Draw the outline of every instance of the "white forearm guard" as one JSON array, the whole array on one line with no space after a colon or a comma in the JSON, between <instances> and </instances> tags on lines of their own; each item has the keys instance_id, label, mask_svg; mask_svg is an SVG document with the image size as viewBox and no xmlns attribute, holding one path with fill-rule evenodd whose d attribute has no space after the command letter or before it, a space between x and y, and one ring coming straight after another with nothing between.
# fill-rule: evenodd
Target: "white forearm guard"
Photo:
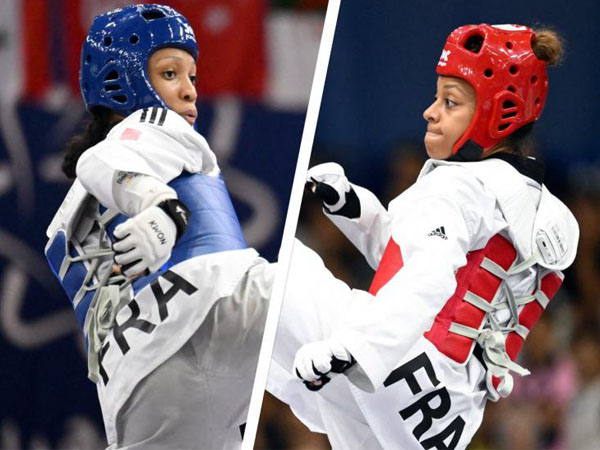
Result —
<instances>
[{"instance_id":1,"label":"white forearm guard","mask_svg":"<svg viewBox=\"0 0 600 450\"><path fill-rule=\"evenodd\" d=\"M120 211L129 217L133 217L150 207L154 206L167 199L176 199L177 195L175 191L163 182L151 176L133 172L118 171L114 173L112 184L112 191L114 200L117 207Z\"/></svg>"}]
</instances>

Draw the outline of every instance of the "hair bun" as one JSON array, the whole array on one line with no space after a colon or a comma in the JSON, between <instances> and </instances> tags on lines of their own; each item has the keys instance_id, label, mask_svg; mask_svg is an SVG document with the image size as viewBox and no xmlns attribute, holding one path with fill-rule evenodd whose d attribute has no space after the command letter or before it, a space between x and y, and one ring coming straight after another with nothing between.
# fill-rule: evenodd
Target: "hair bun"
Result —
<instances>
[{"instance_id":1,"label":"hair bun","mask_svg":"<svg viewBox=\"0 0 600 450\"><path fill-rule=\"evenodd\" d=\"M563 40L555 31L548 29L541 29L539 30L534 30L535 36L531 43L533 51L537 58L546 62L548 66L553 66L558 64L562 58L564 50L563 51L564 44Z\"/></svg>"}]
</instances>

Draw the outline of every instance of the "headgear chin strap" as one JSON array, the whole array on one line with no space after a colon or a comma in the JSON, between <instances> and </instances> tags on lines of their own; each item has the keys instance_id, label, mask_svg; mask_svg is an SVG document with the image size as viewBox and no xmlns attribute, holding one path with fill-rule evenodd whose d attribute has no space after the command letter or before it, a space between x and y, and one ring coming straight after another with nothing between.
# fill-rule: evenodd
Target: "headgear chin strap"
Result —
<instances>
[{"instance_id":1,"label":"headgear chin strap","mask_svg":"<svg viewBox=\"0 0 600 450\"><path fill-rule=\"evenodd\" d=\"M156 50L166 47L180 48L190 53L195 61L198 56L198 49L193 31L185 17L170 7L152 4L126 6L95 17L82 49L80 72L80 87L87 111L96 106L103 106L126 116L140 109L153 106L167 107L152 87L147 70L147 64L150 57Z\"/></svg>"},{"instance_id":2,"label":"headgear chin strap","mask_svg":"<svg viewBox=\"0 0 600 450\"><path fill-rule=\"evenodd\" d=\"M473 146L480 148L480 155L526 124L536 120L541 114L547 95L548 85L545 62L537 58L532 49L531 43L535 38L534 32L529 28L517 25L495 25L482 24L463 26L455 30L449 35L437 65L438 75L463 79L474 88L476 95L476 107L474 115L468 128L452 148L452 157L464 148L470 148L469 159L474 156ZM478 51L468 50L478 47Z\"/></svg>"}]
</instances>

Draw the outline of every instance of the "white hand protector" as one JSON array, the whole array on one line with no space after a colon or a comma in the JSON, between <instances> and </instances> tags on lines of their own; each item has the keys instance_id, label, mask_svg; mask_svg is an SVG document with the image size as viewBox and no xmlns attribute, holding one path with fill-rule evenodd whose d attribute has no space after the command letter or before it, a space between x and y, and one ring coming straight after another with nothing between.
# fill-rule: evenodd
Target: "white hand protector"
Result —
<instances>
[{"instance_id":1,"label":"white hand protector","mask_svg":"<svg viewBox=\"0 0 600 450\"><path fill-rule=\"evenodd\" d=\"M173 189L163 182L151 176L133 172L117 171L113 174L112 193L115 205L120 212L125 214L129 217L133 217L151 206L157 205L165 200L177 198L177 195Z\"/></svg>"},{"instance_id":2,"label":"white hand protector","mask_svg":"<svg viewBox=\"0 0 600 450\"><path fill-rule=\"evenodd\" d=\"M155 272L170 258L172 249L175 244L177 235L177 228L173 220L159 206L153 206L143 211L115 228L114 235L117 240L112 246L115 253L115 262L120 265L123 272L126 276L131 277L147 271L151 273Z\"/></svg>"},{"instance_id":3,"label":"white hand protector","mask_svg":"<svg viewBox=\"0 0 600 450\"><path fill-rule=\"evenodd\" d=\"M360 216L360 203L352 186L345 175L343 168L338 163L324 163L311 168L307 174L307 183L314 194L323 201L324 206L329 213L344 216L350 218L356 218Z\"/></svg>"},{"instance_id":4,"label":"white hand protector","mask_svg":"<svg viewBox=\"0 0 600 450\"><path fill-rule=\"evenodd\" d=\"M294 370L297 376L301 379L309 390L319 390L330 380L331 374L337 374L342 373L355 363L354 357L338 342L331 340L310 343L301 347L296 354L294 361Z\"/></svg>"}]
</instances>

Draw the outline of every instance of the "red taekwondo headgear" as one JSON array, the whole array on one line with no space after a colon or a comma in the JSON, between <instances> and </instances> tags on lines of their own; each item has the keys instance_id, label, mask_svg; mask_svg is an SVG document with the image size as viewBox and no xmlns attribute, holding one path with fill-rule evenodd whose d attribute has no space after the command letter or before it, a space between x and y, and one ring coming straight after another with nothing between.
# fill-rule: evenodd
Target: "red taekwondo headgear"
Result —
<instances>
[{"instance_id":1,"label":"red taekwondo headgear","mask_svg":"<svg viewBox=\"0 0 600 450\"><path fill-rule=\"evenodd\" d=\"M537 58L532 49L535 34L530 28L517 25L497 25L480 24L459 27L449 35L437 65L437 74L444 76L456 77L466 81L474 88L476 95L476 109L470 125L452 148L452 156L471 141L485 152L524 125L534 121L540 116L547 96L548 85L545 62ZM478 48L477 52L467 48Z\"/></svg>"}]
</instances>

